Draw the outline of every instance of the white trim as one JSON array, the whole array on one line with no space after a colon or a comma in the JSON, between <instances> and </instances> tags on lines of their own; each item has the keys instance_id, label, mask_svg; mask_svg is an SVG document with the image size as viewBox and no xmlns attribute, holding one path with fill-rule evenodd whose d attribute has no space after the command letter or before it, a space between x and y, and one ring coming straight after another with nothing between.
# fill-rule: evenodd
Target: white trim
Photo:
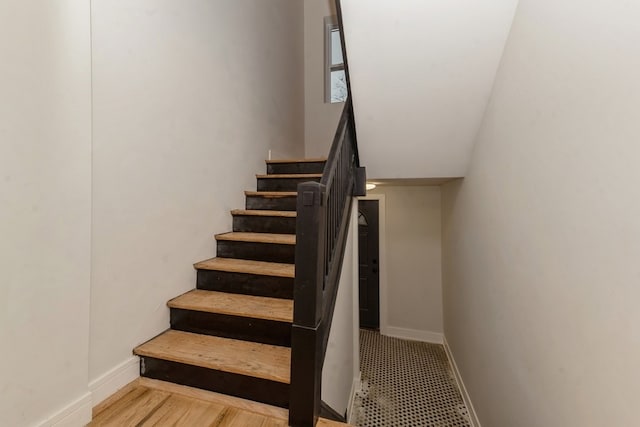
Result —
<instances>
[{"instance_id":1,"label":"white trim","mask_svg":"<svg viewBox=\"0 0 640 427\"><path fill-rule=\"evenodd\" d=\"M89 423L92 419L92 408L134 380L139 377L139 357L133 356L90 383L88 384L89 391L82 396L44 420L37 424L40 427L74 427L83 426Z\"/></svg>"},{"instance_id":2,"label":"white trim","mask_svg":"<svg viewBox=\"0 0 640 427\"><path fill-rule=\"evenodd\" d=\"M480 422L465 385L450 348L446 339L444 336L444 348L452 369L463 399L468 411L471 425L473 427L481 427Z\"/></svg>"},{"instance_id":3,"label":"white trim","mask_svg":"<svg viewBox=\"0 0 640 427\"><path fill-rule=\"evenodd\" d=\"M444 337L442 333L429 331L411 329L395 327L388 326L386 332L382 335L398 338L431 343L439 344L443 344L444 340Z\"/></svg>"},{"instance_id":4,"label":"white trim","mask_svg":"<svg viewBox=\"0 0 640 427\"><path fill-rule=\"evenodd\" d=\"M83 426L90 422L92 418L91 393L87 392L85 394L43 421L37 424L40 427L74 427Z\"/></svg>"},{"instance_id":5,"label":"white trim","mask_svg":"<svg viewBox=\"0 0 640 427\"><path fill-rule=\"evenodd\" d=\"M353 332L353 370L355 377L359 380L361 375L360 360L360 338L359 309L359 262L358 258L359 250L359 239L357 226L358 216L358 206L355 202L351 214L351 226L354 227L352 231L352 243L353 247L352 260L352 294Z\"/></svg>"},{"instance_id":6,"label":"white trim","mask_svg":"<svg viewBox=\"0 0 640 427\"><path fill-rule=\"evenodd\" d=\"M120 364L88 384L91 395L91 407L94 407L113 394L125 386L139 377L140 367L139 357L133 356Z\"/></svg>"},{"instance_id":7,"label":"white trim","mask_svg":"<svg viewBox=\"0 0 640 427\"><path fill-rule=\"evenodd\" d=\"M380 307L380 331L382 335L389 335L388 328L389 328L388 317L388 279L387 275L386 238L386 199L385 194L367 194L366 196L358 197L358 200L379 200L379 289L380 293L379 297Z\"/></svg>"},{"instance_id":8,"label":"white trim","mask_svg":"<svg viewBox=\"0 0 640 427\"><path fill-rule=\"evenodd\" d=\"M348 402L347 411L347 422L350 424L354 424L355 420L354 413L355 398L356 394L360 392L362 388L361 376L361 372L359 370L353 380Z\"/></svg>"}]
</instances>

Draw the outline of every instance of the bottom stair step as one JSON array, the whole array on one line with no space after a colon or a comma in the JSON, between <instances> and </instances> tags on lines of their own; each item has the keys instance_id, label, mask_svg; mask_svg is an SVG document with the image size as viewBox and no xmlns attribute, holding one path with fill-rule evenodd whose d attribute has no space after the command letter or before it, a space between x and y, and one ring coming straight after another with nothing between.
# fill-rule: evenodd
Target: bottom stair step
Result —
<instances>
[{"instance_id":1,"label":"bottom stair step","mask_svg":"<svg viewBox=\"0 0 640 427\"><path fill-rule=\"evenodd\" d=\"M269 427L284 427L288 425L288 411L285 409L217 393L143 377L133 381L93 408L93 420L88 427L111 427L136 426L144 427L175 426L187 426L248 427L252 426ZM349 427L346 424L319 418L316 427Z\"/></svg>"},{"instance_id":2,"label":"bottom stair step","mask_svg":"<svg viewBox=\"0 0 640 427\"><path fill-rule=\"evenodd\" d=\"M135 349L134 354L141 356L141 376L162 380L227 394L286 408L289 401L289 386L291 353L289 348L171 330L169 330Z\"/></svg>"}]
</instances>

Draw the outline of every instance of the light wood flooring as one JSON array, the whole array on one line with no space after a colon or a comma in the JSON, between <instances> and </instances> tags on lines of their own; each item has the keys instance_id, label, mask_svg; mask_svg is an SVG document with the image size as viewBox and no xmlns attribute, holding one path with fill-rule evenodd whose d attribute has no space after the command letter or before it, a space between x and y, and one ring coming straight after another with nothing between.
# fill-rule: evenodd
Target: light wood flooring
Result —
<instances>
[{"instance_id":1,"label":"light wood flooring","mask_svg":"<svg viewBox=\"0 0 640 427\"><path fill-rule=\"evenodd\" d=\"M146 378L139 378L94 408L92 421L89 426L131 427L136 426L239 427L287 427L288 412L284 409L220 394ZM339 427L348 425L319 418L317 427Z\"/></svg>"}]
</instances>

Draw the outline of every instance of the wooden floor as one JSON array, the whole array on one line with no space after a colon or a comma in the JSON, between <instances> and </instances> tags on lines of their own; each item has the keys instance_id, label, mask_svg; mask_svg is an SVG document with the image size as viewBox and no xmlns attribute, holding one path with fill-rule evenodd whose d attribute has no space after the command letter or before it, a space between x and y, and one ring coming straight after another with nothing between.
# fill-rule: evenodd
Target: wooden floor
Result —
<instances>
[{"instance_id":1,"label":"wooden floor","mask_svg":"<svg viewBox=\"0 0 640 427\"><path fill-rule=\"evenodd\" d=\"M286 410L245 400L192 388L145 378L139 378L94 408L92 421L88 426L111 426L115 427L152 426L225 427L284 427L288 425ZM339 427L348 425L321 419L317 422L317 427Z\"/></svg>"}]
</instances>

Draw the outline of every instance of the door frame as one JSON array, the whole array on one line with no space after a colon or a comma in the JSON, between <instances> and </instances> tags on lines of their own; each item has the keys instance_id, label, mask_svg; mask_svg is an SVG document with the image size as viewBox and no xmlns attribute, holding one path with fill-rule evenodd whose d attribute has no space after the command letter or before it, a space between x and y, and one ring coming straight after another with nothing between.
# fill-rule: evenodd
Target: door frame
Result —
<instances>
[{"instance_id":1,"label":"door frame","mask_svg":"<svg viewBox=\"0 0 640 427\"><path fill-rule=\"evenodd\" d=\"M359 200L378 200L379 216L379 279L380 333L383 335L388 335L388 292L386 246L386 199L384 194L369 194L356 198ZM358 278L359 281L359 274L357 274Z\"/></svg>"}]
</instances>

